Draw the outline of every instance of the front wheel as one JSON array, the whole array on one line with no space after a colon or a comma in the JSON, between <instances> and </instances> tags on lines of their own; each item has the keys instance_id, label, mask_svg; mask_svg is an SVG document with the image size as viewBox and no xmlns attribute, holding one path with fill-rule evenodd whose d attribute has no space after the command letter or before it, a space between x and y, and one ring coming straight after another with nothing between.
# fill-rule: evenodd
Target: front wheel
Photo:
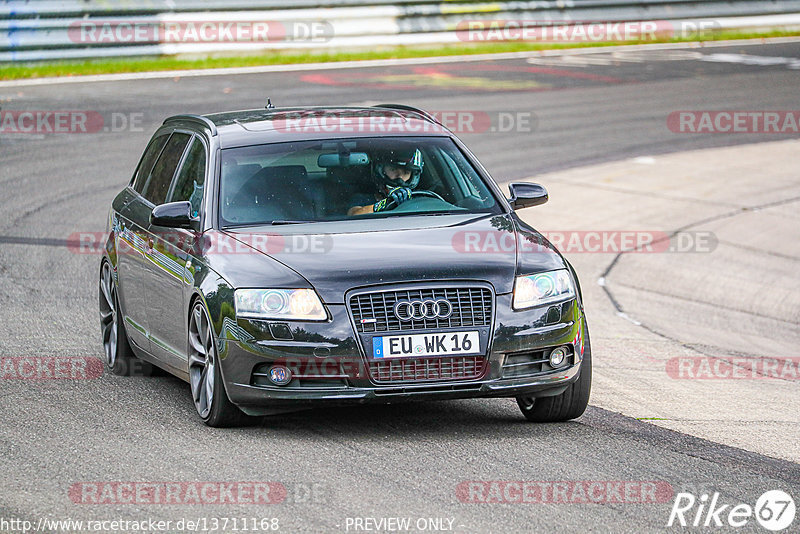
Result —
<instances>
[{"instance_id":1,"label":"front wheel","mask_svg":"<svg viewBox=\"0 0 800 534\"><path fill-rule=\"evenodd\" d=\"M228 427L241 425L253 420L240 410L229 400L225 390L219 364L219 360L210 319L203 303L198 300L193 306L190 318L188 335L189 349L188 367L192 397L198 414L205 424L212 427Z\"/></svg>"},{"instance_id":2,"label":"front wheel","mask_svg":"<svg viewBox=\"0 0 800 534\"><path fill-rule=\"evenodd\" d=\"M588 328L584 327L584 337L585 341L583 358L578 379L567 387L563 393L553 396L536 398L532 397L517 397L517 403L522 413L527 420L534 422L559 422L574 419L581 416L584 412L588 404L591 389L592 373L591 351Z\"/></svg>"}]
</instances>

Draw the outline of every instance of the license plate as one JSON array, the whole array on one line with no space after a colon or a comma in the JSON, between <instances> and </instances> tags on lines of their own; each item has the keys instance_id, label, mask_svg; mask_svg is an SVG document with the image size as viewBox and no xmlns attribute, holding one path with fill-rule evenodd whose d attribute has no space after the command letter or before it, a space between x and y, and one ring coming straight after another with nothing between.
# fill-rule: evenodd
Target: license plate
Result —
<instances>
[{"instance_id":1,"label":"license plate","mask_svg":"<svg viewBox=\"0 0 800 534\"><path fill-rule=\"evenodd\" d=\"M373 337L373 358L378 359L404 357L436 356L459 354L480 354L479 331L474 331L461 332L433 333L386 336L379 336Z\"/></svg>"}]
</instances>

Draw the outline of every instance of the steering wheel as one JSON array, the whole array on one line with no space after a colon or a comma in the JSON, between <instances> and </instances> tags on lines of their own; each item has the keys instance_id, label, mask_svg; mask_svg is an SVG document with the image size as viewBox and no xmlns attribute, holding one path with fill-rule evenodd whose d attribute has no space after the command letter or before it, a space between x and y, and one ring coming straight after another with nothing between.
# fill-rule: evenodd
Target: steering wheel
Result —
<instances>
[{"instance_id":1,"label":"steering wheel","mask_svg":"<svg viewBox=\"0 0 800 534\"><path fill-rule=\"evenodd\" d=\"M413 190L411 194L411 198L418 196L426 196L435 198L440 200L443 202L447 202L438 194L432 191L428 190ZM399 207L395 200L391 199L387 204L386 211ZM393 205L393 208L388 207Z\"/></svg>"}]
</instances>

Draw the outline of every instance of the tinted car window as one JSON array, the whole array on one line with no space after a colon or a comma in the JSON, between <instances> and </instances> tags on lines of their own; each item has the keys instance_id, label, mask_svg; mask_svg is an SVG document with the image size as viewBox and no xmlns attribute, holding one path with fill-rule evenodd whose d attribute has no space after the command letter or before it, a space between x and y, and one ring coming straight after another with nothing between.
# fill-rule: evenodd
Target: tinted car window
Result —
<instances>
[{"instance_id":1,"label":"tinted car window","mask_svg":"<svg viewBox=\"0 0 800 534\"><path fill-rule=\"evenodd\" d=\"M142 193L145 198L156 205L164 203L166 198L167 193L178 164L191 136L184 133L173 133L155 164Z\"/></svg>"},{"instance_id":2,"label":"tinted car window","mask_svg":"<svg viewBox=\"0 0 800 534\"><path fill-rule=\"evenodd\" d=\"M499 213L501 209L487 185L470 162L450 138L443 137L378 137L283 143L226 149L221 152L220 213L222 225L268 224L274 221L322 221L414 215L429 213ZM412 153L416 150L420 153L419 176L410 198L401 206L384 211L360 215L348 215L350 209L359 206L369 206L386 196L385 181L378 185L376 175L392 153Z\"/></svg>"},{"instance_id":3,"label":"tinted car window","mask_svg":"<svg viewBox=\"0 0 800 534\"><path fill-rule=\"evenodd\" d=\"M165 134L152 139L145 151L135 172L132 181L133 187L138 193L142 193L144 186L156 159L160 154L169 136Z\"/></svg>"},{"instance_id":4,"label":"tinted car window","mask_svg":"<svg viewBox=\"0 0 800 534\"><path fill-rule=\"evenodd\" d=\"M203 186L205 177L206 165L206 151L204 145L199 139L195 137L185 159L176 179L169 201L190 201L192 205L193 217L198 215L203 194Z\"/></svg>"}]
</instances>

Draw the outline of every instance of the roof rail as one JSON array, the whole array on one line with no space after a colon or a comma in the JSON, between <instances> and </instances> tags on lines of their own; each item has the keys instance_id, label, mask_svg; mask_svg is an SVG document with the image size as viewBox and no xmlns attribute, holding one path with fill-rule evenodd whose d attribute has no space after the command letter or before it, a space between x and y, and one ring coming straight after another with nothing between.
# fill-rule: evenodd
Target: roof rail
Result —
<instances>
[{"instance_id":1,"label":"roof rail","mask_svg":"<svg viewBox=\"0 0 800 534\"><path fill-rule=\"evenodd\" d=\"M427 112L419 108L407 105L401 104L396 104L389 103L385 104L378 104L371 107L377 108L381 108L401 110L408 111L416 113L420 115L431 122L441 125L441 124L434 116Z\"/></svg>"},{"instance_id":2,"label":"roof rail","mask_svg":"<svg viewBox=\"0 0 800 534\"><path fill-rule=\"evenodd\" d=\"M217 136L218 132L215 123L208 118L203 116L191 114L183 114L169 117L164 120L163 124L173 121L178 121L193 122L207 127L211 132L211 136Z\"/></svg>"}]
</instances>

